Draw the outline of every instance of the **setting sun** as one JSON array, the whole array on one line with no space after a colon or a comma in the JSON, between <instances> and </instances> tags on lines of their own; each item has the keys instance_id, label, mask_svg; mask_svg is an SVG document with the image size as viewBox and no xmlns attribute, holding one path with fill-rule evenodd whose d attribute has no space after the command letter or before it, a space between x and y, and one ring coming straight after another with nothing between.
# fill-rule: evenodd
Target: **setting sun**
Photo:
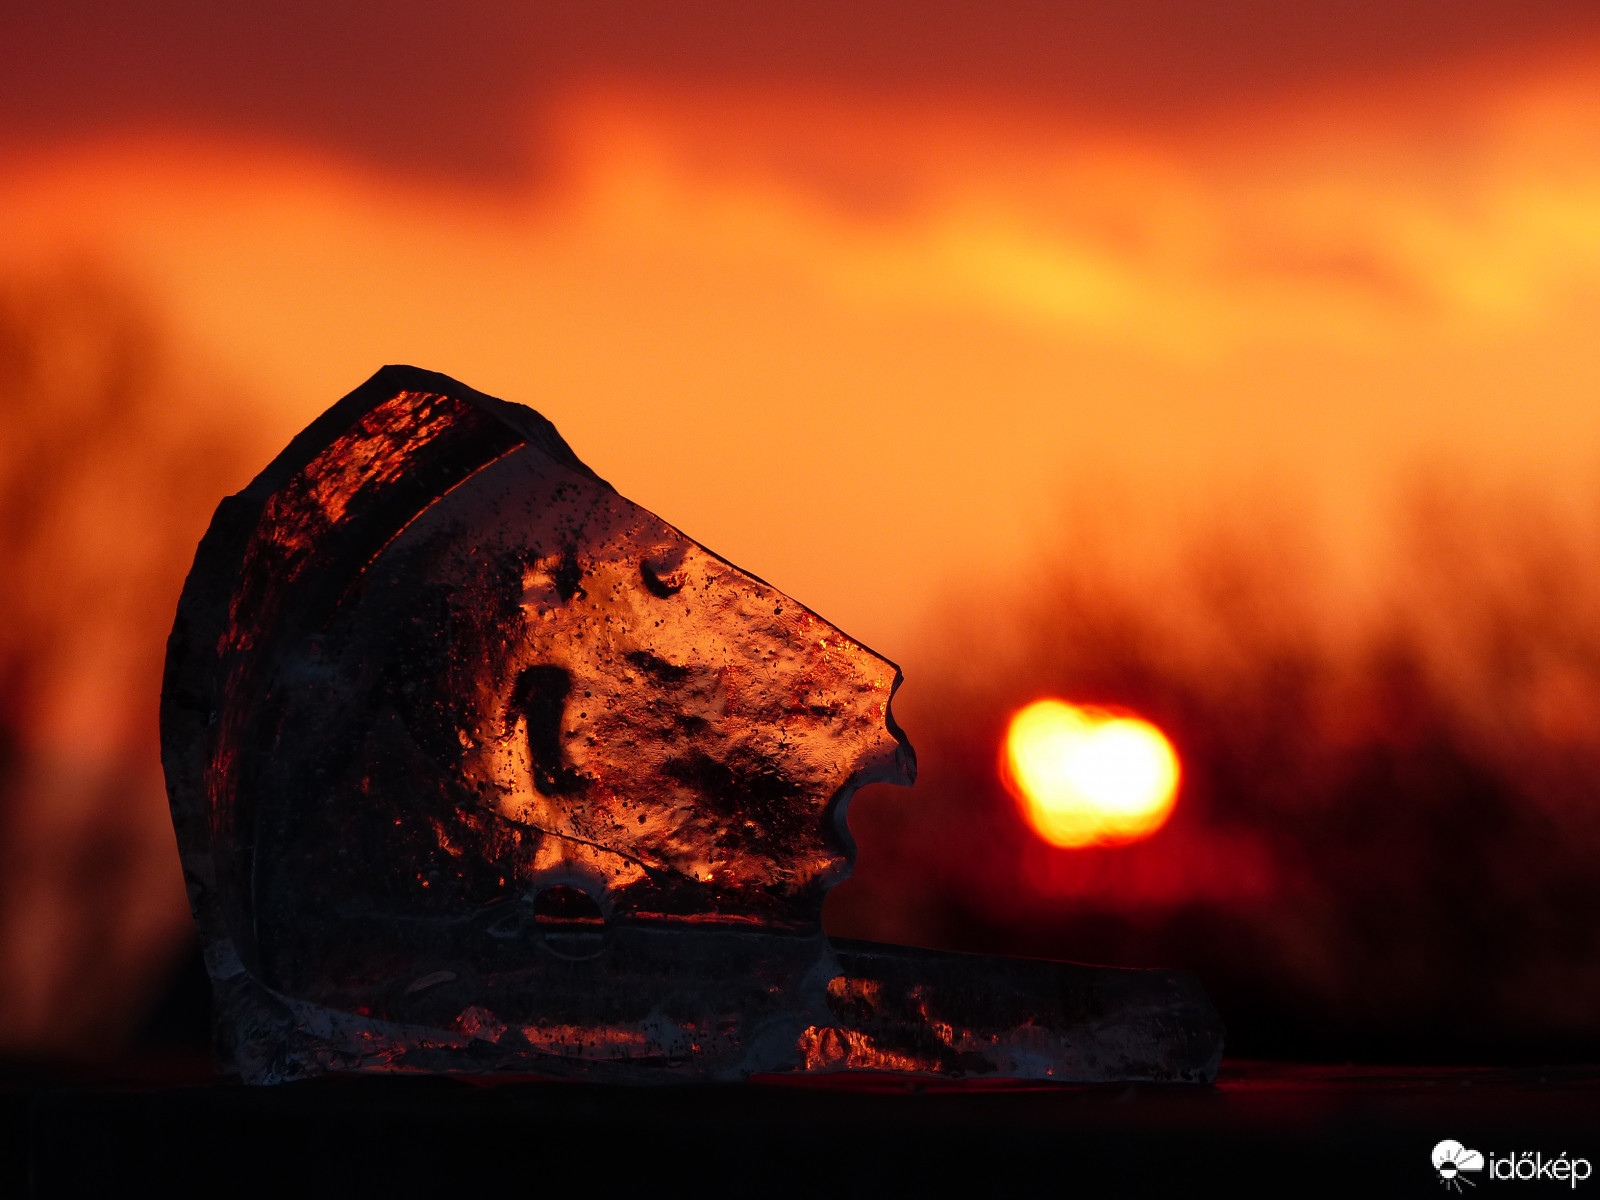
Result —
<instances>
[{"instance_id":1,"label":"setting sun","mask_svg":"<svg viewBox=\"0 0 1600 1200\"><path fill-rule=\"evenodd\" d=\"M1137 717L1043 699L1019 711L1009 725L1000 770L1030 826L1050 844L1065 848L1132 841L1153 833L1164 823L1174 806L1180 766L1173 746L1157 727Z\"/></svg>"}]
</instances>

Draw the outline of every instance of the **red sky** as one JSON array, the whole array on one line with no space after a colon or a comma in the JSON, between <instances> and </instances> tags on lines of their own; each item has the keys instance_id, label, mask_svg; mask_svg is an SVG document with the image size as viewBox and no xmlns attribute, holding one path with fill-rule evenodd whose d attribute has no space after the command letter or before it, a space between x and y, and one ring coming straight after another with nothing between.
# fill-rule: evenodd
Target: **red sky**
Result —
<instances>
[{"instance_id":1,"label":"red sky","mask_svg":"<svg viewBox=\"0 0 1600 1200\"><path fill-rule=\"evenodd\" d=\"M1423 75L1467 60L1536 57L1600 39L1600 8L1583 0L1093 0L1081 3L824 0L810 4L599 2L524 4L504 0L282 1L270 4L215 4L197 0L60 0L49 4L9 4L0 19L0 136L16 145L120 129L173 126L296 144L393 168L490 180L516 177L528 169L529 108L580 79L619 78L634 83L840 90L884 98L953 94L1036 108L1103 123L1160 128L1212 109L1270 105L1288 92Z\"/></svg>"}]
</instances>

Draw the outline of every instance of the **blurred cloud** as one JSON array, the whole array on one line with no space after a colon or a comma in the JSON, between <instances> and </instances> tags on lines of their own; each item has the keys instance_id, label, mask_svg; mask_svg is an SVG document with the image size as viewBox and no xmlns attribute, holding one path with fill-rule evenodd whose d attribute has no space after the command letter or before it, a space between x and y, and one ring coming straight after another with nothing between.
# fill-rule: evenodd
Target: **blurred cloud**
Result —
<instances>
[{"instance_id":1,"label":"blurred cloud","mask_svg":"<svg viewBox=\"0 0 1600 1200\"><path fill-rule=\"evenodd\" d=\"M1117 126L1182 124L1199 111L1259 106L1305 90L1426 74L1467 61L1539 58L1600 37L1600 16L1583 0L1309 0L1291 6L1266 0L1128 0L1044 6L1015 0L979 5L952 0L739 4L727 0L691 5L615 0L578 5L527 5L498 0L420 0L215 6L192 0L71 0L9 9L0 28L0 123L10 141L36 141L160 126L293 143L386 168L503 182L539 169L527 139L530 110L581 81L618 78L657 85L799 87L884 97L980 96Z\"/></svg>"},{"instance_id":2,"label":"blurred cloud","mask_svg":"<svg viewBox=\"0 0 1600 1200\"><path fill-rule=\"evenodd\" d=\"M383 361L415 361L544 410L607 479L891 653L935 590L972 573L1007 572L1052 538L1063 504L1121 488L1145 511L1179 519L1201 498L1271 483L1317 514L1347 579L1365 587L1393 482L1421 463L1455 463L1493 477L1535 473L1554 491L1575 497L1595 470L1600 413L1589 400L1600 354L1591 330L1600 308L1600 94L1591 59L1559 66L1360 88L1155 134L1116 136L985 102L920 103L817 91L589 86L548 101L551 166L542 184L508 190L362 167L291 146L145 133L19 155L0 186L0 263L35 270L64 256L89 256L140 284L185 343L254 385L269 444L280 442Z\"/></svg>"}]
</instances>

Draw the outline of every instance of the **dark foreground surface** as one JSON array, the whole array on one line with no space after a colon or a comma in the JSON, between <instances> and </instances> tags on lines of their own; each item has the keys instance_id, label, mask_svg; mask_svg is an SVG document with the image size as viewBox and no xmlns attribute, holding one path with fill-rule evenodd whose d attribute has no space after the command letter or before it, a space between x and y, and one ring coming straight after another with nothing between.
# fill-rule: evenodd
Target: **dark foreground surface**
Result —
<instances>
[{"instance_id":1,"label":"dark foreground surface","mask_svg":"<svg viewBox=\"0 0 1600 1200\"><path fill-rule=\"evenodd\" d=\"M1453 1195L1429 1162L1433 1145L1448 1137L1493 1159L1524 1152L1600 1164L1600 1068L1428 1069L1299 1066L1227 1061L1215 1086L1111 1085L1020 1090L919 1087L887 1078L828 1088L813 1083L637 1089L545 1082L474 1083L434 1078L349 1078L254 1089L208 1082L200 1064L126 1067L115 1080L13 1070L1 1086L0 1196L189 1195L226 1196L697 1196L1098 1195ZM1496 1180L1483 1171L1465 1178L1467 1195L1600 1194L1600 1181Z\"/></svg>"}]
</instances>

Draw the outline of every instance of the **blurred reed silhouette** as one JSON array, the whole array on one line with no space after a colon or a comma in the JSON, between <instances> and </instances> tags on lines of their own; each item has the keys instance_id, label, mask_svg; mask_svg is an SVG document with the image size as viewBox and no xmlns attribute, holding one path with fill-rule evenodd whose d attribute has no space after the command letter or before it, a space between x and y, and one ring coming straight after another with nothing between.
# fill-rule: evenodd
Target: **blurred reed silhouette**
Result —
<instances>
[{"instance_id":1,"label":"blurred reed silhouette","mask_svg":"<svg viewBox=\"0 0 1600 1200\"><path fill-rule=\"evenodd\" d=\"M86 1057L110 1053L127 1037L161 987L191 933L157 758L156 713L164 639L192 552L219 497L239 484L248 426L221 396L184 377L135 295L86 267L40 277L0 279L0 1046L9 1057Z\"/></svg>"},{"instance_id":2,"label":"blurred reed silhouette","mask_svg":"<svg viewBox=\"0 0 1600 1200\"><path fill-rule=\"evenodd\" d=\"M857 875L829 900L832 932L952 947L1199 970L1231 1027L1234 1054L1398 1060L1570 1057L1600 1054L1600 535L1536 497L1482 494L1442 475L1414 489L1398 525L1400 552L1378 602L1354 606L1325 584L1293 523L1267 520L1193 538L1186 551L1133 571L1106 550L1123 531L1103 521L1027 579L986 581L987 600L944 610L896 707L922 759L915 789L868 789L849 813L861 849ZM89 270L0 283L0 1057L102 1056L124 1047L192 943L157 758L156 711L162 650L184 574L211 510L270 454L239 398L186 374L134 295ZM1044 695L1130 708L1162 725L1180 749L1186 778L1176 814L1154 837L1125 847L1068 851L1049 848L1027 831L995 772L1001 734L1016 707Z\"/></svg>"},{"instance_id":3,"label":"blurred reed silhouette","mask_svg":"<svg viewBox=\"0 0 1600 1200\"><path fill-rule=\"evenodd\" d=\"M862 793L849 816L861 848L858 875L831 898L834 931L959 948L1199 970L1231 1028L1231 1054L1384 1061L1568 1059L1600 1053L1600 535L1533 496L1490 495L1437 475L1415 487L1402 506L1398 561L1378 602L1351 612L1320 581L1304 539L1269 520L1252 534L1196 538L1189 560L1138 576L1079 545L1042 572L1010 627L971 605L936 625L935 677L913 679L896 705L922 761L916 789ZM1146 841L1115 848L1052 850L1029 833L997 778L996 755L1009 715L1043 694L1129 708L1158 722L1177 743L1186 772L1181 800L1169 824Z\"/></svg>"}]
</instances>

